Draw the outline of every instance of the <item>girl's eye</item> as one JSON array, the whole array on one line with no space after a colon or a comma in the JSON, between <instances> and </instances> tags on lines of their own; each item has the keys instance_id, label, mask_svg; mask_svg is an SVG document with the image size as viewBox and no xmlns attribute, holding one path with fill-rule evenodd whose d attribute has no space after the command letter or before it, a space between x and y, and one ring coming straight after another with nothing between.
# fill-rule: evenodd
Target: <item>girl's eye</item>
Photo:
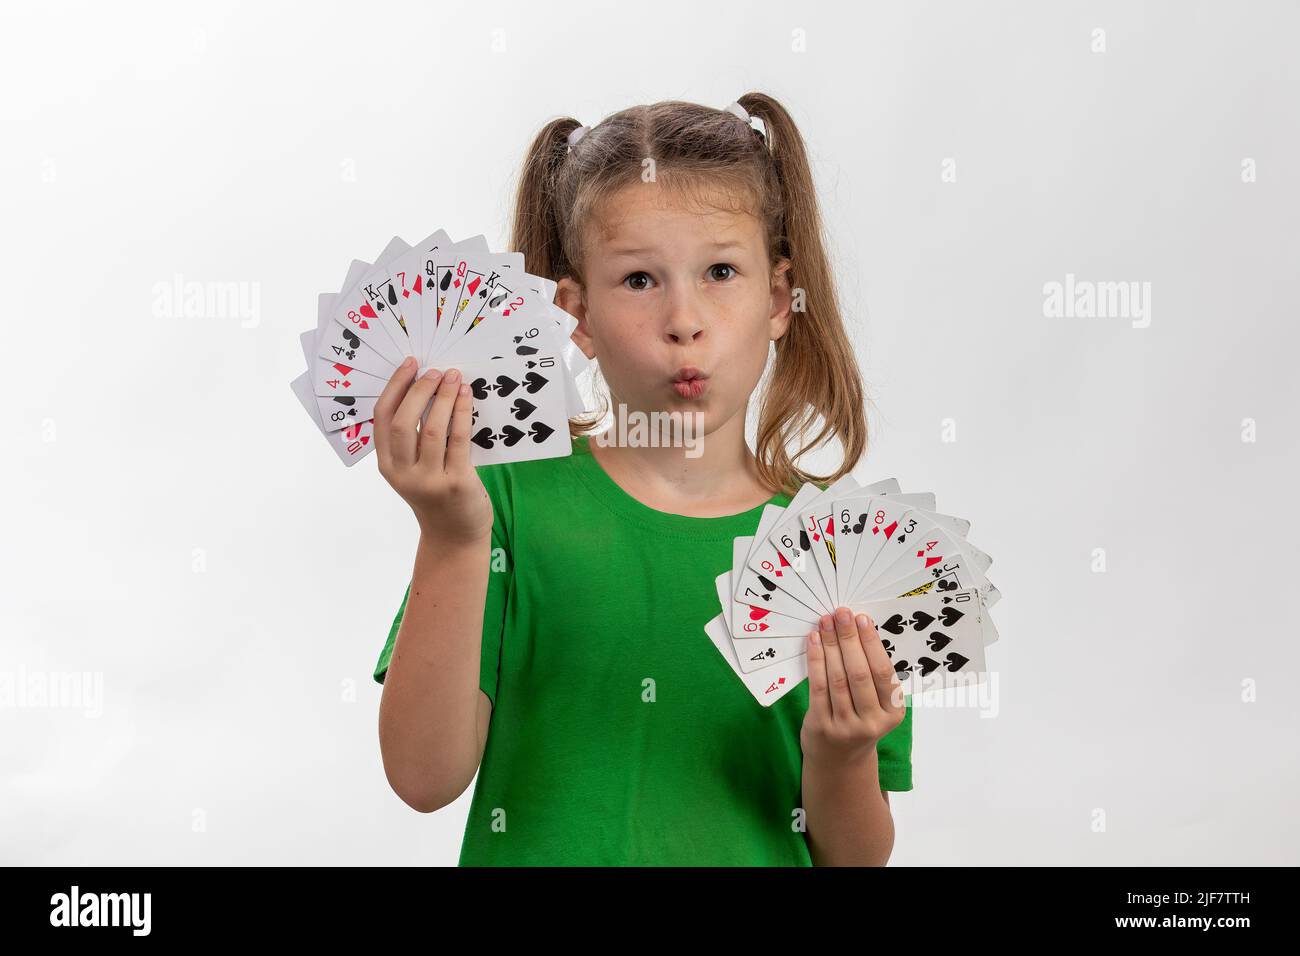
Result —
<instances>
[{"instance_id":1,"label":"girl's eye","mask_svg":"<svg viewBox=\"0 0 1300 956\"><path fill-rule=\"evenodd\" d=\"M736 271L732 265L723 263L717 263L710 267L710 272L712 277L720 281L724 281L732 275ZM717 270L720 269L730 270L727 275L718 275Z\"/></svg>"},{"instance_id":2,"label":"girl's eye","mask_svg":"<svg viewBox=\"0 0 1300 956\"><path fill-rule=\"evenodd\" d=\"M649 278L648 274L644 272L635 272L624 278L624 282L625 286L629 281L636 282L642 278L648 282ZM628 287L635 291L643 291L648 286L635 284Z\"/></svg>"}]
</instances>

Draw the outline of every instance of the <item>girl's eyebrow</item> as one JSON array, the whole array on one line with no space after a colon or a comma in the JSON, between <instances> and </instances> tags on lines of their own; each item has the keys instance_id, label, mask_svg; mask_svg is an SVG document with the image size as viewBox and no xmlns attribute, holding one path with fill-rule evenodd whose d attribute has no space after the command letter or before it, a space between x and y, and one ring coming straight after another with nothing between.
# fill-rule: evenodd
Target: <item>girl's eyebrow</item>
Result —
<instances>
[{"instance_id":1,"label":"girl's eyebrow","mask_svg":"<svg viewBox=\"0 0 1300 956\"><path fill-rule=\"evenodd\" d=\"M656 253L659 250L652 248L622 248L614 247L608 250L608 254L612 256L623 256L630 257ZM706 243L706 248L715 251L744 251L744 245L736 241Z\"/></svg>"}]
</instances>

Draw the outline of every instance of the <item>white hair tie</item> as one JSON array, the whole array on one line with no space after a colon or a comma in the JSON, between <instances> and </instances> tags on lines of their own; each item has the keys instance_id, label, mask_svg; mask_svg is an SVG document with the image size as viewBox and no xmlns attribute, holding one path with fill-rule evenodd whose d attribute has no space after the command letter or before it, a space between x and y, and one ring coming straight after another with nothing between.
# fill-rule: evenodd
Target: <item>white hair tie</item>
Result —
<instances>
[{"instance_id":1,"label":"white hair tie","mask_svg":"<svg viewBox=\"0 0 1300 956\"><path fill-rule=\"evenodd\" d=\"M734 101L723 109L732 113L747 123L751 123L751 118L749 113L745 109L738 101Z\"/></svg>"},{"instance_id":2,"label":"white hair tie","mask_svg":"<svg viewBox=\"0 0 1300 956\"><path fill-rule=\"evenodd\" d=\"M577 144L588 131L589 127L582 125L569 132L567 140L570 148Z\"/></svg>"},{"instance_id":3,"label":"white hair tie","mask_svg":"<svg viewBox=\"0 0 1300 956\"><path fill-rule=\"evenodd\" d=\"M761 118L751 116L747 110L737 101L734 101L723 109L730 112L742 120L766 142L765 124Z\"/></svg>"}]
</instances>

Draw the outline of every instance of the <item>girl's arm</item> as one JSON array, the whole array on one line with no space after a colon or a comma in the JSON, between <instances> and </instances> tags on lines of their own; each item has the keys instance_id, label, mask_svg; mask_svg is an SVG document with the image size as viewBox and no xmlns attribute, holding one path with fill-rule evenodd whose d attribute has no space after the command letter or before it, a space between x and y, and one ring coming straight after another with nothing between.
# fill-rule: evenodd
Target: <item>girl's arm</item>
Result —
<instances>
[{"instance_id":1,"label":"girl's arm","mask_svg":"<svg viewBox=\"0 0 1300 956\"><path fill-rule=\"evenodd\" d=\"M395 792L412 808L430 813L454 801L468 787L481 761L492 704L479 688L480 650L491 550L490 534L478 542L446 544L422 530L416 556L410 593L385 678L379 714L379 738L386 775Z\"/></svg>"},{"instance_id":2,"label":"girl's arm","mask_svg":"<svg viewBox=\"0 0 1300 956\"><path fill-rule=\"evenodd\" d=\"M806 819L806 837L815 866L879 866L887 863L894 843L894 827L887 798L879 786L877 742L901 723L906 712L902 688L872 620L865 613L855 620L849 608L839 608L834 616L824 615L819 622L820 630L809 634L808 657L810 704L800 735L803 752L802 790Z\"/></svg>"},{"instance_id":3,"label":"girl's arm","mask_svg":"<svg viewBox=\"0 0 1300 956\"><path fill-rule=\"evenodd\" d=\"M814 866L883 866L891 855L894 839L894 827L886 793L879 788L877 766L878 760L874 748L867 760L835 766L821 766L806 758L803 765L802 783L808 828L807 839Z\"/></svg>"},{"instance_id":4,"label":"girl's arm","mask_svg":"<svg viewBox=\"0 0 1300 956\"><path fill-rule=\"evenodd\" d=\"M386 775L395 792L412 808L429 813L455 800L467 788L481 760L492 706L479 687L482 633L490 560L493 511L490 498L470 461L469 442L473 398L455 368L442 377L434 370L418 378L415 359L407 359L394 373L374 407L376 454L381 474L412 508L421 529L409 594L384 681L379 718L379 737Z\"/></svg>"}]
</instances>

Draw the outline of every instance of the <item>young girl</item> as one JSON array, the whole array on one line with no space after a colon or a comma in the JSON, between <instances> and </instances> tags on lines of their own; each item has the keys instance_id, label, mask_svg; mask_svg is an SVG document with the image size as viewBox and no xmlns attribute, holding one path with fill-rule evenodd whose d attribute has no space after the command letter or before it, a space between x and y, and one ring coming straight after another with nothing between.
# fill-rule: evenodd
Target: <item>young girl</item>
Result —
<instances>
[{"instance_id":1,"label":"young girl","mask_svg":"<svg viewBox=\"0 0 1300 956\"><path fill-rule=\"evenodd\" d=\"M556 302L580 321L572 338L598 365L614 402L630 412L694 414L704 436L700 449L613 446L587 437L605 414L571 421L572 456L477 468L470 465L471 399L455 368L416 378L412 359L396 371L374 410L379 470L414 511L421 530L412 579L374 673L383 682L379 739L387 776L398 796L427 813L453 802L479 773L460 853L460 865L881 865L890 857L894 831L886 791L911 789L911 714L872 622L841 607L807 637L809 680L766 709L751 697L703 631L719 607L713 579L731 566L733 538L754 534L765 504L785 505L807 480L824 487L849 471L865 451L862 383L835 298L805 146L787 110L769 96L751 92L724 110L673 101L623 109L589 130L569 118L549 123L528 150L511 241L531 272L557 280ZM830 476L808 476L794 459L834 435L845 449L844 463ZM769 358L775 342L774 368L758 408L756 454L745 442L746 412ZM815 415L825 424L810 442L802 440Z\"/></svg>"}]
</instances>

